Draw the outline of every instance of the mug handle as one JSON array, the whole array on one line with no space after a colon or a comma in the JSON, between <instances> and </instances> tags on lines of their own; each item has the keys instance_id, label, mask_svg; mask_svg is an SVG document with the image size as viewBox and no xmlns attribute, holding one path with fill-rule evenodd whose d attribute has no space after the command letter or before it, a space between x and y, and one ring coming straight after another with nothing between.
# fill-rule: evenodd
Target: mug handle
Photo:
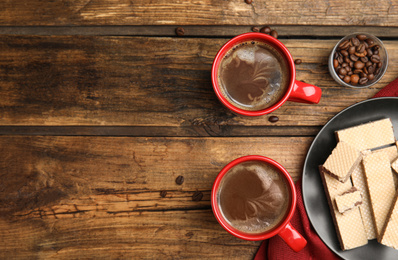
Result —
<instances>
[{"instance_id":1,"label":"mug handle","mask_svg":"<svg viewBox=\"0 0 398 260\"><path fill-rule=\"evenodd\" d=\"M286 243L288 246L296 252L298 252L304 248L306 246L307 242L306 240L289 222L284 229L281 230L278 234Z\"/></svg>"},{"instance_id":2,"label":"mug handle","mask_svg":"<svg viewBox=\"0 0 398 260\"><path fill-rule=\"evenodd\" d=\"M301 103L318 104L321 98L322 92L322 90L318 87L310 84L295 80L294 84L293 89L288 99L288 101L298 102Z\"/></svg>"}]
</instances>

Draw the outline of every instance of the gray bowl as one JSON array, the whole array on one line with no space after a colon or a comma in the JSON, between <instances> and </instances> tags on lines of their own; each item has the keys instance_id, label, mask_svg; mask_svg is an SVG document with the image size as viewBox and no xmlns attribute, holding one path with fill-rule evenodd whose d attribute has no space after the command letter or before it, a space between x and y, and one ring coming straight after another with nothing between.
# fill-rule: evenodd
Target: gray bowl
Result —
<instances>
[{"instance_id":1,"label":"gray bowl","mask_svg":"<svg viewBox=\"0 0 398 260\"><path fill-rule=\"evenodd\" d=\"M387 69L388 65L388 54L386 49L381 40L373 35L366 33L355 33L348 35L343 38L336 44L331 53L329 57L328 63L329 73L337 83L343 86L355 88L366 88L371 86L377 83L384 75ZM360 85L353 85L345 82L339 77L334 68L333 63L334 55L339 45L343 42L357 36L357 35L362 34L373 40L376 44L380 46L379 53L382 62L382 66L377 76L375 76L373 80L369 80L366 84Z\"/></svg>"}]
</instances>

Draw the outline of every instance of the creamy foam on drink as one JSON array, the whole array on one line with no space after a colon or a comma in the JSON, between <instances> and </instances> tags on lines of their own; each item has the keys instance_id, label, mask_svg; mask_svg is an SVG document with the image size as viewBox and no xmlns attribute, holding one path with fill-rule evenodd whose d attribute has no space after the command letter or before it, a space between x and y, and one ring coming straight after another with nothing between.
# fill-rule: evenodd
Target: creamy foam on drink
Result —
<instances>
[{"instance_id":1,"label":"creamy foam on drink","mask_svg":"<svg viewBox=\"0 0 398 260\"><path fill-rule=\"evenodd\" d=\"M289 73L287 63L280 53L268 44L257 41L248 41L239 44L233 48L223 57L218 70L218 80L221 91L226 99L235 106L245 110L252 110L252 111L264 109L271 106L280 100L287 91L289 83Z\"/></svg>"},{"instance_id":2,"label":"creamy foam on drink","mask_svg":"<svg viewBox=\"0 0 398 260\"><path fill-rule=\"evenodd\" d=\"M285 217L289 209L290 201L290 194L288 186L284 178L276 168L270 165L257 161L250 161L235 166L227 172L220 184L217 195L221 213L230 225L243 232L250 233L260 233L271 229L279 224Z\"/></svg>"}]
</instances>

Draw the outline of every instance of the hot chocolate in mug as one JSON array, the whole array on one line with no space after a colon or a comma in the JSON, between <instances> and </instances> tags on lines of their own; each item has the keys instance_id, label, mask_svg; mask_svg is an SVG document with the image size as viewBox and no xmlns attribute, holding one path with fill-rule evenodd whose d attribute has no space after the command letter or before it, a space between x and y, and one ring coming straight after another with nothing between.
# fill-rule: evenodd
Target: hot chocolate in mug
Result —
<instances>
[{"instance_id":1,"label":"hot chocolate in mug","mask_svg":"<svg viewBox=\"0 0 398 260\"><path fill-rule=\"evenodd\" d=\"M296 207L296 190L292 179L284 167L277 162L267 157L256 155L251 155L235 159L224 167L217 176L212 188L211 197L211 203L213 212L217 220L223 228L231 234L239 238L246 240L263 240L278 235L295 251L297 252L304 248L307 242L294 228L290 223L292 217Z\"/></svg>"},{"instance_id":2,"label":"hot chocolate in mug","mask_svg":"<svg viewBox=\"0 0 398 260\"><path fill-rule=\"evenodd\" d=\"M295 80L296 74L294 61L289 51L280 41L273 37L263 33L247 33L235 37L222 46L215 58L212 67L212 82L213 88L219 100L229 109L238 114L248 116L258 116L270 113L274 111L283 105L287 101L316 104L319 103L321 96L321 88Z\"/></svg>"}]
</instances>

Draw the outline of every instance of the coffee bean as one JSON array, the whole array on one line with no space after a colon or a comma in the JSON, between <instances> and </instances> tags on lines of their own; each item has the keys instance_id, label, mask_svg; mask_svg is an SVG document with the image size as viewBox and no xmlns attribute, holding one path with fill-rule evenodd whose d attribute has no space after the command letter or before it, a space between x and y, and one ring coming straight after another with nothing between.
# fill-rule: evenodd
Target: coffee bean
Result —
<instances>
[{"instance_id":1,"label":"coffee bean","mask_svg":"<svg viewBox=\"0 0 398 260\"><path fill-rule=\"evenodd\" d=\"M272 30L270 34L272 37L277 38L278 38L278 34L276 30Z\"/></svg>"},{"instance_id":2,"label":"coffee bean","mask_svg":"<svg viewBox=\"0 0 398 260\"><path fill-rule=\"evenodd\" d=\"M366 62L365 66L368 67L372 65L373 63L371 61L367 61L369 62Z\"/></svg>"},{"instance_id":3,"label":"coffee bean","mask_svg":"<svg viewBox=\"0 0 398 260\"><path fill-rule=\"evenodd\" d=\"M196 191L192 196L192 200L195 201L201 201L203 197L203 193L199 191Z\"/></svg>"},{"instance_id":4,"label":"coffee bean","mask_svg":"<svg viewBox=\"0 0 398 260\"><path fill-rule=\"evenodd\" d=\"M345 68L341 68L338 72L339 75L346 75L347 74L347 70Z\"/></svg>"},{"instance_id":5,"label":"coffee bean","mask_svg":"<svg viewBox=\"0 0 398 260\"><path fill-rule=\"evenodd\" d=\"M255 32L259 32L260 30L260 28L256 26L254 26L253 28L252 26L252 31Z\"/></svg>"},{"instance_id":6,"label":"coffee bean","mask_svg":"<svg viewBox=\"0 0 398 260\"><path fill-rule=\"evenodd\" d=\"M350 39L352 45L354 46L358 46L360 42L358 38L354 37Z\"/></svg>"},{"instance_id":7,"label":"coffee bean","mask_svg":"<svg viewBox=\"0 0 398 260\"><path fill-rule=\"evenodd\" d=\"M359 79L359 75L358 74L355 74L351 75L351 83L355 85L358 83Z\"/></svg>"},{"instance_id":8,"label":"coffee bean","mask_svg":"<svg viewBox=\"0 0 398 260\"><path fill-rule=\"evenodd\" d=\"M361 41L363 41L367 39L367 36L362 34L358 35L357 34L356 38Z\"/></svg>"},{"instance_id":9,"label":"coffee bean","mask_svg":"<svg viewBox=\"0 0 398 260\"><path fill-rule=\"evenodd\" d=\"M371 39L369 38L364 41L368 44L369 47L373 47L374 45L374 41Z\"/></svg>"},{"instance_id":10,"label":"coffee bean","mask_svg":"<svg viewBox=\"0 0 398 260\"><path fill-rule=\"evenodd\" d=\"M352 46L348 48L348 53L350 54L354 54L356 49L356 47L354 46Z\"/></svg>"},{"instance_id":11,"label":"coffee bean","mask_svg":"<svg viewBox=\"0 0 398 260\"><path fill-rule=\"evenodd\" d=\"M263 33L270 34L272 30L271 29L269 26L264 26L266 27L261 28L260 32Z\"/></svg>"},{"instance_id":12,"label":"coffee bean","mask_svg":"<svg viewBox=\"0 0 398 260\"><path fill-rule=\"evenodd\" d=\"M345 50L349 48L350 46L350 42L347 40L343 41L342 43L340 43L338 47L342 50Z\"/></svg>"},{"instance_id":13,"label":"coffee bean","mask_svg":"<svg viewBox=\"0 0 398 260\"><path fill-rule=\"evenodd\" d=\"M356 52L359 53L363 53L364 52L366 48L364 44L362 43L356 47Z\"/></svg>"},{"instance_id":14,"label":"coffee bean","mask_svg":"<svg viewBox=\"0 0 398 260\"><path fill-rule=\"evenodd\" d=\"M364 52L356 52L355 55L359 57L364 57L368 54L367 53L365 49Z\"/></svg>"},{"instance_id":15,"label":"coffee bean","mask_svg":"<svg viewBox=\"0 0 398 260\"><path fill-rule=\"evenodd\" d=\"M298 65L302 63L302 60L301 59L297 59L293 62L297 65Z\"/></svg>"},{"instance_id":16,"label":"coffee bean","mask_svg":"<svg viewBox=\"0 0 398 260\"><path fill-rule=\"evenodd\" d=\"M373 53L374 55L378 55L379 54L379 50L375 50Z\"/></svg>"},{"instance_id":17,"label":"coffee bean","mask_svg":"<svg viewBox=\"0 0 398 260\"><path fill-rule=\"evenodd\" d=\"M344 63L342 62L344 61L342 56L339 56L337 59L340 64Z\"/></svg>"},{"instance_id":18,"label":"coffee bean","mask_svg":"<svg viewBox=\"0 0 398 260\"><path fill-rule=\"evenodd\" d=\"M364 66L363 71L365 74L366 76L368 73L368 69L369 68L365 67Z\"/></svg>"},{"instance_id":19,"label":"coffee bean","mask_svg":"<svg viewBox=\"0 0 398 260\"><path fill-rule=\"evenodd\" d=\"M338 75L340 78L341 79L343 80L345 76L343 75Z\"/></svg>"},{"instance_id":20,"label":"coffee bean","mask_svg":"<svg viewBox=\"0 0 398 260\"><path fill-rule=\"evenodd\" d=\"M363 62L358 60L358 62L357 60L354 64L354 67L357 69L362 69L365 65Z\"/></svg>"},{"instance_id":21,"label":"coffee bean","mask_svg":"<svg viewBox=\"0 0 398 260\"><path fill-rule=\"evenodd\" d=\"M360 78L367 77L367 73L363 72L362 72L359 74Z\"/></svg>"},{"instance_id":22,"label":"coffee bean","mask_svg":"<svg viewBox=\"0 0 398 260\"><path fill-rule=\"evenodd\" d=\"M381 62L377 63L377 68L381 68L383 65L384 64L380 61Z\"/></svg>"},{"instance_id":23,"label":"coffee bean","mask_svg":"<svg viewBox=\"0 0 398 260\"><path fill-rule=\"evenodd\" d=\"M366 63L368 61L368 57L364 56L366 57L361 57L360 60L364 63Z\"/></svg>"},{"instance_id":24,"label":"coffee bean","mask_svg":"<svg viewBox=\"0 0 398 260\"><path fill-rule=\"evenodd\" d=\"M346 50L342 50L340 53L344 56L348 56L349 54L350 53Z\"/></svg>"},{"instance_id":25,"label":"coffee bean","mask_svg":"<svg viewBox=\"0 0 398 260\"><path fill-rule=\"evenodd\" d=\"M350 71L346 74L349 76L353 75L353 73L354 72Z\"/></svg>"},{"instance_id":26,"label":"coffee bean","mask_svg":"<svg viewBox=\"0 0 398 260\"><path fill-rule=\"evenodd\" d=\"M370 57L374 54L373 53L372 49L368 48L366 51L367 51L367 56Z\"/></svg>"},{"instance_id":27,"label":"coffee bean","mask_svg":"<svg viewBox=\"0 0 398 260\"><path fill-rule=\"evenodd\" d=\"M344 58L344 62L346 63L350 63L351 61L349 57L347 56L345 57Z\"/></svg>"},{"instance_id":28,"label":"coffee bean","mask_svg":"<svg viewBox=\"0 0 398 260\"><path fill-rule=\"evenodd\" d=\"M275 122L279 121L279 117L275 116L271 116L268 118L269 122L275 123Z\"/></svg>"},{"instance_id":29,"label":"coffee bean","mask_svg":"<svg viewBox=\"0 0 398 260\"><path fill-rule=\"evenodd\" d=\"M359 74L363 71L360 69L355 69L354 72L355 74Z\"/></svg>"},{"instance_id":30,"label":"coffee bean","mask_svg":"<svg viewBox=\"0 0 398 260\"><path fill-rule=\"evenodd\" d=\"M181 27L177 27L175 30L176 34L179 36L183 36L185 34L185 30Z\"/></svg>"},{"instance_id":31,"label":"coffee bean","mask_svg":"<svg viewBox=\"0 0 398 260\"><path fill-rule=\"evenodd\" d=\"M184 177L180 175L180 176L177 177L175 181L177 183L175 184L182 185L184 181Z\"/></svg>"},{"instance_id":32,"label":"coffee bean","mask_svg":"<svg viewBox=\"0 0 398 260\"><path fill-rule=\"evenodd\" d=\"M343 81L346 83L350 83L351 79L351 77L347 75L343 78Z\"/></svg>"},{"instance_id":33,"label":"coffee bean","mask_svg":"<svg viewBox=\"0 0 398 260\"><path fill-rule=\"evenodd\" d=\"M376 68L375 65L372 65L367 68L369 74L373 74L374 73Z\"/></svg>"},{"instance_id":34,"label":"coffee bean","mask_svg":"<svg viewBox=\"0 0 398 260\"><path fill-rule=\"evenodd\" d=\"M350 59L355 62L356 61L360 58L359 57L355 55L351 54L353 55L350 55Z\"/></svg>"},{"instance_id":35,"label":"coffee bean","mask_svg":"<svg viewBox=\"0 0 398 260\"><path fill-rule=\"evenodd\" d=\"M380 61L380 56L378 55L374 55L369 59L374 63L379 63Z\"/></svg>"},{"instance_id":36,"label":"coffee bean","mask_svg":"<svg viewBox=\"0 0 398 260\"><path fill-rule=\"evenodd\" d=\"M379 45L375 45L373 48L374 52L375 51L380 49L380 46Z\"/></svg>"},{"instance_id":37,"label":"coffee bean","mask_svg":"<svg viewBox=\"0 0 398 260\"><path fill-rule=\"evenodd\" d=\"M361 85L363 85L367 83L368 82L368 78L367 77L363 77L362 79L361 77L358 83Z\"/></svg>"},{"instance_id":38,"label":"coffee bean","mask_svg":"<svg viewBox=\"0 0 398 260\"><path fill-rule=\"evenodd\" d=\"M336 58L335 60L334 58L333 63L334 68L337 68L339 64L339 63Z\"/></svg>"},{"instance_id":39,"label":"coffee bean","mask_svg":"<svg viewBox=\"0 0 398 260\"><path fill-rule=\"evenodd\" d=\"M378 75L381 69L382 68L377 68L374 74L377 75Z\"/></svg>"},{"instance_id":40,"label":"coffee bean","mask_svg":"<svg viewBox=\"0 0 398 260\"><path fill-rule=\"evenodd\" d=\"M252 0L246 0L244 1L248 4L251 4L252 2Z\"/></svg>"},{"instance_id":41,"label":"coffee bean","mask_svg":"<svg viewBox=\"0 0 398 260\"><path fill-rule=\"evenodd\" d=\"M369 74L368 76L368 80L373 80L375 76L373 75L375 74Z\"/></svg>"},{"instance_id":42,"label":"coffee bean","mask_svg":"<svg viewBox=\"0 0 398 260\"><path fill-rule=\"evenodd\" d=\"M162 198L166 197L167 193L168 192L164 190L160 192L160 195Z\"/></svg>"}]
</instances>

